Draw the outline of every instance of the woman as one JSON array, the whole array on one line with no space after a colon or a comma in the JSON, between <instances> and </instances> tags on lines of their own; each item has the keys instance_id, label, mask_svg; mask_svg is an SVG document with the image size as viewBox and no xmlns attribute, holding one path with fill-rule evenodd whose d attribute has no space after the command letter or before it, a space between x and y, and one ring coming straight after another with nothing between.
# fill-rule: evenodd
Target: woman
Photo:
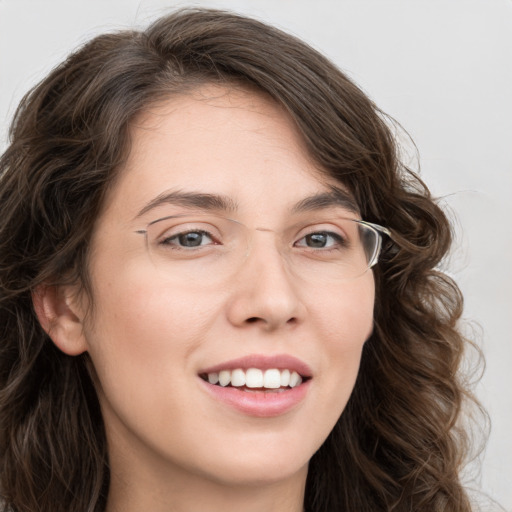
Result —
<instances>
[{"instance_id":1,"label":"woman","mask_svg":"<svg viewBox=\"0 0 512 512\"><path fill-rule=\"evenodd\" d=\"M463 304L457 286L436 267L450 247L450 225L422 182L400 163L394 141L383 114L350 80L314 50L292 37L256 21L219 11L185 10L159 20L143 32L123 32L97 37L70 57L24 98L14 118L10 146L2 157L0 190L1 490L5 510L57 511L206 510L282 511L471 510L458 476L466 451L466 439L458 417L467 391L457 373L465 342L455 326Z\"/></svg>"}]
</instances>

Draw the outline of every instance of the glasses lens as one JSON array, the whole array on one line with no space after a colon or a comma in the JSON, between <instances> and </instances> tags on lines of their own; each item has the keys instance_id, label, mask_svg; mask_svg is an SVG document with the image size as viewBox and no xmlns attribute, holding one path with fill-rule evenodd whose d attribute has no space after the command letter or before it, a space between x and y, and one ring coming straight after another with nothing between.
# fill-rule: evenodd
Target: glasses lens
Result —
<instances>
[{"instance_id":1,"label":"glasses lens","mask_svg":"<svg viewBox=\"0 0 512 512\"><path fill-rule=\"evenodd\" d=\"M291 250L287 252L291 267L297 276L303 279L316 282L346 280L354 279L364 274L373 263L380 243L380 235L375 229L354 219L340 218L332 218L327 221L311 222L306 229L293 244ZM311 243L312 239L319 243Z\"/></svg>"},{"instance_id":2,"label":"glasses lens","mask_svg":"<svg viewBox=\"0 0 512 512\"><path fill-rule=\"evenodd\" d=\"M194 289L220 286L235 273L247 254L247 239L246 228L239 222L220 216L199 214L174 215L161 218L149 224L145 232L148 251L152 263L164 282L178 288Z\"/></svg>"},{"instance_id":3,"label":"glasses lens","mask_svg":"<svg viewBox=\"0 0 512 512\"><path fill-rule=\"evenodd\" d=\"M257 228L251 229L237 221L220 216L196 214L192 215L177 215L165 217L151 223L145 232L147 246L152 263L163 276L177 285L198 286L215 285L235 277L253 253L252 249L259 243L264 243L269 252L275 250L282 256L287 271L299 279L312 282L354 279L365 273L376 261L380 245L380 234L374 227L356 219L338 218L309 219L305 222L295 225L283 233ZM263 259L257 265L265 266Z\"/></svg>"}]
</instances>

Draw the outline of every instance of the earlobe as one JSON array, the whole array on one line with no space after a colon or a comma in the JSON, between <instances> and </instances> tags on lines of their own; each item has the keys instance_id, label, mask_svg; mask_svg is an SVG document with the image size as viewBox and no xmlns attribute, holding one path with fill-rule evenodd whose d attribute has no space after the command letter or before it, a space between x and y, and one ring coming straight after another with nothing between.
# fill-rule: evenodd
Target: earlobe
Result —
<instances>
[{"instance_id":1,"label":"earlobe","mask_svg":"<svg viewBox=\"0 0 512 512\"><path fill-rule=\"evenodd\" d=\"M87 350L87 345L83 329L83 321L81 313L69 286L39 285L32 293L32 299L35 312L42 327L47 333L58 348L65 353L73 356L81 354Z\"/></svg>"}]
</instances>

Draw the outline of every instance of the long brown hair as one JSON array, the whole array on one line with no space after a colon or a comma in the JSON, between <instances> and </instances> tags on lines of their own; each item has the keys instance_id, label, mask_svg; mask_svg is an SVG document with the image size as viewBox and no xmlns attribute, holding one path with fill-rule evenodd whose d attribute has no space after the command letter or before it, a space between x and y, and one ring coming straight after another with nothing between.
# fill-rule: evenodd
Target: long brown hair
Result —
<instances>
[{"instance_id":1,"label":"long brown hair","mask_svg":"<svg viewBox=\"0 0 512 512\"><path fill-rule=\"evenodd\" d=\"M186 9L160 19L144 31L126 31L97 37L73 54L21 100L10 131L10 144L0 162L0 491L6 511L103 511L109 486L109 468L104 429L95 390L89 374L87 353L73 358L58 351L37 321L30 296L41 283L77 282L90 292L87 270L88 243L106 191L129 153L129 124L133 117L153 103L204 83L243 84L267 93L290 114L311 156L325 172L350 188L365 219L390 227L393 237L375 270L377 288L374 331L364 348L360 372L350 401L329 437L310 461L305 502L307 511L470 511L470 505L458 476L466 450L466 437L458 422L464 397L471 398L458 374L465 343L456 326L463 307L459 288L437 268L451 245L451 225L420 179L400 162L397 146L385 116L360 89L323 56L296 38L252 19L216 10Z\"/></svg>"}]
</instances>

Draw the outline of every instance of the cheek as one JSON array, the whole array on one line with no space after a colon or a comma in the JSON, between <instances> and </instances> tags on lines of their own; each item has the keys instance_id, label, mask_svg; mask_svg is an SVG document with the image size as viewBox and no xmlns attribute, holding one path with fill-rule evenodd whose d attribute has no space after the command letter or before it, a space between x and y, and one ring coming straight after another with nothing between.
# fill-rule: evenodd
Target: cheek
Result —
<instances>
[{"instance_id":1,"label":"cheek","mask_svg":"<svg viewBox=\"0 0 512 512\"><path fill-rule=\"evenodd\" d=\"M339 284L318 296L312 302L314 310L312 315L318 319L325 334L325 339L333 345L332 349L342 351L360 348L371 334L373 327L373 319L375 296L375 286L372 272L368 272L367 274L356 280Z\"/></svg>"},{"instance_id":2,"label":"cheek","mask_svg":"<svg viewBox=\"0 0 512 512\"><path fill-rule=\"evenodd\" d=\"M329 369L322 377L325 393L323 399L325 408L332 411L332 421L335 422L343 410L352 392L359 370L362 349L373 328L373 316L375 293L373 275L369 272L368 275L351 283L345 283L330 293L325 293L322 298L318 298L316 316L319 320L317 326L320 338L324 347L323 356L323 367Z\"/></svg>"},{"instance_id":3,"label":"cheek","mask_svg":"<svg viewBox=\"0 0 512 512\"><path fill-rule=\"evenodd\" d=\"M94 338L102 337L102 342L113 346L118 345L126 354L139 358L147 358L158 357L158 353L171 351L175 354L200 338L207 327L207 317L198 313L206 311L199 301L183 295L173 294L171 290L154 288L146 285L132 287L117 294L104 294L97 302L97 314L94 319Z\"/></svg>"},{"instance_id":4,"label":"cheek","mask_svg":"<svg viewBox=\"0 0 512 512\"><path fill-rule=\"evenodd\" d=\"M189 356L200 346L210 327L211 319L217 316L212 305L213 297L198 298L192 294L178 293L169 286L162 286L147 279L136 279L132 273L129 282L126 275L117 274L116 278L95 287L95 313L91 319L91 328L86 331L90 354L98 379L98 390L105 422L117 438L125 438L125 428L146 437L148 442L158 438L158 432L166 430L172 420L176 432L165 442L174 443L174 437L179 438L180 426L176 418L182 418L186 422L189 399L186 386L181 385L190 378L192 360ZM126 281L131 283L129 287L125 286Z\"/></svg>"},{"instance_id":5,"label":"cheek","mask_svg":"<svg viewBox=\"0 0 512 512\"><path fill-rule=\"evenodd\" d=\"M89 351L102 384L116 379L119 384L111 382L112 386L120 386L122 381L136 378L141 384L146 380L152 381L146 373L153 373L152 377L184 370L188 354L199 344L208 330L211 319L216 317L214 310L216 302L213 297L201 297L196 294L179 292L173 289L171 282L163 285L147 272L141 272L127 265L115 273L96 273L93 285L95 309L85 332Z\"/></svg>"}]
</instances>

